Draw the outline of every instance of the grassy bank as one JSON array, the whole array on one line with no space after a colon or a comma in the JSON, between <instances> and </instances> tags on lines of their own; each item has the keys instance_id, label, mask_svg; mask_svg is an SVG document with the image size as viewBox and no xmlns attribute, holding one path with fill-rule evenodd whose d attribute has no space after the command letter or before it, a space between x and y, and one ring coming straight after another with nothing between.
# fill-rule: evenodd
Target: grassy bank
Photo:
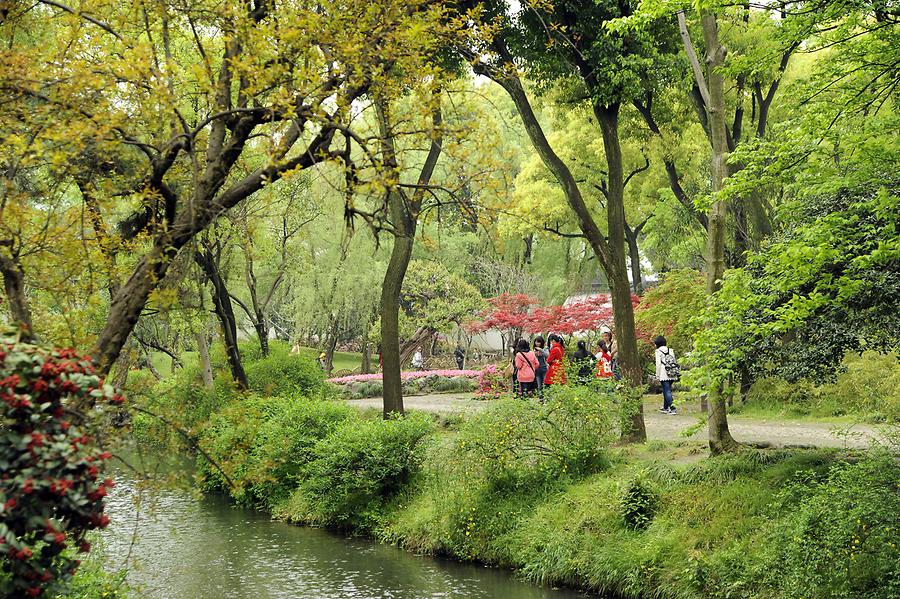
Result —
<instances>
[{"instance_id":1,"label":"grassy bank","mask_svg":"<svg viewBox=\"0 0 900 599\"><path fill-rule=\"evenodd\" d=\"M543 406L509 399L496 402L481 414L438 422L420 414L389 422L362 415L335 402L302 398L249 398L233 402L208 420L200 443L217 464L202 467L206 489L229 492L237 501L270 511L274 516L294 523L327 526L371 536L415 551L511 568L535 583L562 584L629 597L891 597L900 593L900 553L895 545L900 523L900 466L887 455L851 455L822 451L764 452L681 463L679 446L657 443L636 449L610 447L615 430L613 397L573 391Z\"/></svg>"}]
</instances>

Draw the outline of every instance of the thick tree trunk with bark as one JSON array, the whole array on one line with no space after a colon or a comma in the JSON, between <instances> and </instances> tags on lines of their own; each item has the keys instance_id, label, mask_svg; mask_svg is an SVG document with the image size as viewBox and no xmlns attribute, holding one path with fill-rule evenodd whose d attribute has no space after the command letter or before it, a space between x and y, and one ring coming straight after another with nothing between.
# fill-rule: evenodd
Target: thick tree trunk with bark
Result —
<instances>
[{"instance_id":1,"label":"thick tree trunk with bark","mask_svg":"<svg viewBox=\"0 0 900 599\"><path fill-rule=\"evenodd\" d=\"M410 198L400 187L388 190L386 200L394 235L392 251L387 270L383 281L381 299L381 332L383 395L383 414L385 418L404 413L401 374L401 357L399 331L400 296L404 279L412 254L417 222L425 191L430 181L442 150L442 118L440 90L436 90L433 97L434 105L432 111L432 138L430 147L417 180L417 188ZM386 167L395 170L399 179L400 172L392 130L388 103L382 99L376 99L375 105L381 140L382 157Z\"/></svg>"},{"instance_id":2,"label":"thick tree trunk with bark","mask_svg":"<svg viewBox=\"0 0 900 599\"><path fill-rule=\"evenodd\" d=\"M594 112L600 124L604 144L608 173L607 207L609 240L611 259L607 271L611 292L618 350L618 358L624 379L633 387L640 388L644 383L636 339L633 308L631 297L632 290L629 284L626 267L626 226L624 202L624 170L618 128L619 104L608 106L595 105ZM646 440L642 401L638 399L627 429L622 430L623 439L634 442L642 442Z\"/></svg>"},{"instance_id":3,"label":"thick tree trunk with bark","mask_svg":"<svg viewBox=\"0 0 900 599\"><path fill-rule=\"evenodd\" d=\"M24 272L17 259L0 254L0 272L2 272L5 293L8 304L8 308L11 321L16 325L21 339L26 342L34 341L34 336L30 308L25 293L25 283Z\"/></svg>"},{"instance_id":4,"label":"thick tree trunk with bark","mask_svg":"<svg viewBox=\"0 0 900 599\"><path fill-rule=\"evenodd\" d=\"M245 391L249 389L248 381L243 366L238 346L236 320L230 296L215 259L210 252L197 250L194 254L195 261L203 270L212 287L212 296L215 312L220 322L226 354L234 382L240 390Z\"/></svg>"}]
</instances>

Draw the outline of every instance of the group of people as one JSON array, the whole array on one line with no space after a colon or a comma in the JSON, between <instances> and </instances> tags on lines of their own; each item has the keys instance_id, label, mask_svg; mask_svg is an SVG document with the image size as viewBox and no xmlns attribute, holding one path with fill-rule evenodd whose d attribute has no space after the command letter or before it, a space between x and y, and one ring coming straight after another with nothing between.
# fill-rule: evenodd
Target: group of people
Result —
<instances>
[{"instance_id":1,"label":"group of people","mask_svg":"<svg viewBox=\"0 0 900 599\"><path fill-rule=\"evenodd\" d=\"M565 355L565 341L560 335L550 334L547 339L548 348L542 336L535 337L531 345L524 339L519 339L516 343L511 363L513 388L520 396L543 395L544 387L565 384L567 379L564 361ZM573 356L578 368L577 375L579 383L585 383L594 378L606 379L618 377L617 358L618 350L611 331L607 326L601 329L601 339L597 344L595 353L589 352L585 341L578 341L577 349Z\"/></svg>"},{"instance_id":2,"label":"group of people","mask_svg":"<svg viewBox=\"0 0 900 599\"><path fill-rule=\"evenodd\" d=\"M522 397L538 395L542 398L545 387L564 384L568 381L564 362L565 354L565 342L560 335L550 334L547 339L550 347L545 347L545 339L541 336L535 337L531 345L524 339L519 339L516 343L511 363L513 390ZM578 384L586 384L595 379L619 379L618 348L609 327L602 327L601 336L592 354L584 340L579 340L572 356L577 372ZM660 381L664 400L660 413L675 414L676 410L673 404L672 386L681 373L673 351L667 347L666 339L659 335L654 341L655 347L656 377Z\"/></svg>"}]
</instances>

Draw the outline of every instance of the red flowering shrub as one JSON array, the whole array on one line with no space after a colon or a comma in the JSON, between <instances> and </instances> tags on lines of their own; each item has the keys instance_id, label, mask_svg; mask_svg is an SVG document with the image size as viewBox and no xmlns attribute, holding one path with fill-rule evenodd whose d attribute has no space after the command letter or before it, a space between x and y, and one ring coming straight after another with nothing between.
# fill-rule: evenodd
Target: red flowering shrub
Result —
<instances>
[{"instance_id":1,"label":"red flowering shrub","mask_svg":"<svg viewBox=\"0 0 900 599\"><path fill-rule=\"evenodd\" d=\"M65 549L70 546L87 553L91 546L85 539L86 531L107 526L109 519L104 513L106 492L113 486L113 480L100 478L102 465L112 455L99 449L84 420L71 409L74 402L81 402L101 406L122 404L123 398L94 373L93 363L89 357L77 355L73 349L51 350L0 336L0 519L0 597L21 597L52 596L62 591L79 564Z\"/></svg>"},{"instance_id":2,"label":"red flowering shrub","mask_svg":"<svg viewBox=\"0 0 900 599\"><path fill-rule=\"evenodd\" d=\"M483 399L496 399L510 391L511 383L511 377L507 377L503 375L503 370L494 365L488 365L480 372L479 379L479 386L476 395Z\"/></svg>"}]
</instances>

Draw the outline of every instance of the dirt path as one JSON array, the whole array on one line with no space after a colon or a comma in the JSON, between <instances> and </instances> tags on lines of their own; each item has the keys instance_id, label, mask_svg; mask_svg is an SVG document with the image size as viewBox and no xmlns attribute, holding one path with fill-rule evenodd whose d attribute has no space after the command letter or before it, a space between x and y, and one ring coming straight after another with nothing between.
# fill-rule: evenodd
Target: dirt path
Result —
<instances>
[{"instance_id":1,"label":"dirt path","mask_svg":"<svg viewBox=\"0 0 900 599\"><path fill-rule=\"evenodd\" d=\"M754 419L733 415L729 417L730 430L735 438L741 442L776 447L847 447L854 448L867 447L878 434L877 428L863 425L837 425L826 423L782 420L778 421ZM706 427L701 427L689 437L682 436L681 432L695 425L698 421L699 414L692 411L675 415L660 414L657 410L655 401L649 400L645 403L645 421L649 440L706 440ZM441 413L477 411L487 406L489 402L472 399L471 394L436 394L404 397L404 404L407 409ZM348 404L363 408L382 408L382 399L378 397L358 400L348 400Z\"/></svg>"}]
</instances>

